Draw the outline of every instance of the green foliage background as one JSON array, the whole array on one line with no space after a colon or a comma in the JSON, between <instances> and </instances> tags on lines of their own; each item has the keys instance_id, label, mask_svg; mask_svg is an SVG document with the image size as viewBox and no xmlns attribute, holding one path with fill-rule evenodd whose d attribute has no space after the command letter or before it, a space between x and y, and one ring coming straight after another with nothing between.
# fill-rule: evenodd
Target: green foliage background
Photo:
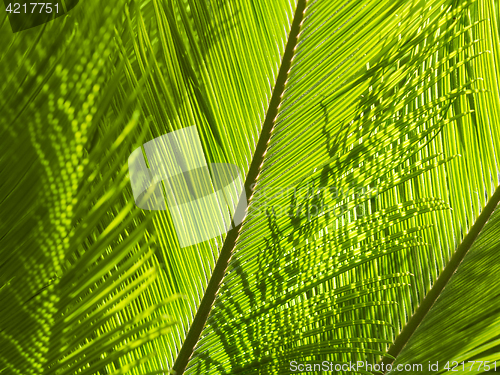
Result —
<instances>
[{"instance_id":1,"label":"green foliage background","mask_svg":"<svg viewBox=\"0 0 500 375\"><path fill-rule=\"evenodd\" d=\"M411 336L395 363L465 360L499 360L498 211L488 218L499 202L500 122L500 12L498 0L450 1L266 1L186 0L102 1L84 0L67 15L41 26L13 34L3 9L0 20L0 374L165 374L172 368L198 308L224 242L224 236L181 250L168 211L148 212L134 206L126 159L135 148L160 135L196 124L208 161L235 163L247 174L253 160L298 3L306 6L287 79L248 210L220 288L186 370L187 374L290 373L289 362L354 361L377 363L403 330ZM452 274L467 251L467 255L443 291L418 322L409 321L442 276ZM319 213L319 206L335 208L335 214Z\"/></svg>"}]
</instances>

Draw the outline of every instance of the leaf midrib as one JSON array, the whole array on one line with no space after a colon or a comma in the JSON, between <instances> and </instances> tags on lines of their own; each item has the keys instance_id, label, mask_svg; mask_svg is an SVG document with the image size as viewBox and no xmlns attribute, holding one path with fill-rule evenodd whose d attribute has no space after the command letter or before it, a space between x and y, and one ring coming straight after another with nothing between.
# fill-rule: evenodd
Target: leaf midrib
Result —
<instances>
[{"instance_id":1,"label":"leaf midrib","mask_svg":"<svg viewBox=\"0 0 500 375\"><path fill-rule=\"evenodd\" d=\"M257 181L272 132L283 94L297 43L306 6L307 0L298 0L293 20L279 71L261 130L252 161L245 180L244 187L248 206L252 197L252 187ZM217 261L201 302L172 369L175 375L183 374L204 328L224 276L241 228L241 224L228 231Z\"/></svg>"},{"instance_id":2,"label":"leaf midrib","mask_svg":"<svg viewBox=\"0 0 500 375\"><path fill-rule=\"evenodd\" d=\"M476 240L500 201L500 186L498 186L493 194L490 198L479 216L450 259L448 263L442 271L439 276L414 313L403 328L387 352L390 357L386 356L382 358L381 364L387 365L395 362L392 357L397 358L397 357L413 335L432 307L449 281Z\"/></svg>"}]
</instances>

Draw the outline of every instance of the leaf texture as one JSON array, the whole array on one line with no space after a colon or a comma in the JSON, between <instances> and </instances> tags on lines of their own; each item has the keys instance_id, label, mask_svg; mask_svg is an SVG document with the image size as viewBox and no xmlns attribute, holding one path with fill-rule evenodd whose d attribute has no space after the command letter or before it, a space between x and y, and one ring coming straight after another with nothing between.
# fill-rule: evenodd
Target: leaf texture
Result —
<instances>
[{"instance_id":1,"label":"leaf texture","mask_svg":"<svg viewBox=\"0 0 500 375\"><path fill-rule=\"evenodd\" d=\"M481 228L498 201L500 139L499 16L498 0L366 1L275 0L266 2L185 0L87 1L52 22L12 35L5 15L0 24L0 70L6 79L0 82L0 372L10 374L162 374L174 369L179 374L290 374L292 363L345 363L360 361L397 364L498 359L494 240L498 229L498 212ZM242 225L225 235L181 249L170 211L148 212L135 207L126 162L132 151L158 136L195 125L208 163L234 163L246 177L248 213ZM439 338L436 326L443 327L446 337L436 346L428 344ZM432 291L440 282L446 284L438 299ZM448 284L448 277L469 251ZM435 304L418 316L419 307Z\"/></svg>"}]
</instances>

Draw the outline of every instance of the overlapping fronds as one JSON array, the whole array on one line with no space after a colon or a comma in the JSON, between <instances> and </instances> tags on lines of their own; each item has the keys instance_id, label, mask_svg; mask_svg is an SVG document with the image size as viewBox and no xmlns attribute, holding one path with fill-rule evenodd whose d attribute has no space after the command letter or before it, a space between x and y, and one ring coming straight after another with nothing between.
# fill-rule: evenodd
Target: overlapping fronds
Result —
<instances>
[{"instance_id":1,"label":"overlapping fronds","mask_svg":"<svg viewBox=\"0 0 500 375\"><path fill-rule=\"evenodd\" d=\"M431 5L423 2L368 2L362 5L347 3L308 2L283 97L246 221L243 226L220 291L188 369L188 373L290 373L290 361L322 363L377 362L405 326L498 186L498 120L488 106L498 107L495 76L498 68L488 49L498 41L485 37L492 26L474 12L485 4L463 3L456 7L440 1Z\"/></svg>"},{"instance_id":2,"label":"overlapping fronds","mask_svg":"<svg viewBox=\"0 0 500 375\"><path fill-rule=\"evenodd\" d=\"M133 91L120 100L118 93L123 77L123 61L119 56L113 40L113 29L122 24L123 4L113 2L104 6L97 3L87 4L65 19L17 34L10 35L4 17L2 44L2 76L9 78L2 82L1 108L2 150L1 164L0 279L0 372L16 374L124 373L133 368L143 373L152 367L142 363L150 359L144 355L142 345L156 349L154 339L170 330L175 321L162 311L163 305L178 299L178 295L163 295L151 286L158 272L158 263L152 260L158 238L152 231L151 217L135 207L130 192L126 161L135 143L143 141L148 131L140 126L140 102ZM143 299L154 301L145 309Z\"/></svg>"},{"instance_id":3,"label":"overlapping fronds","mask_svg":"<svg viewBox=\"0 0 500 375\"><path fill-rule=\"evenodd\" d=\"M499 359L495 240L498 230L498 212L488 220L499 200L500 102L500 62L498 0L434 1L242 1L159 0L98 2L85 0L65 16L38 27L12 34L5 16L1 22L0 87L0 372L8 374L134 374L185 372L191 374L290 374L292 363L390 363L395 356L396 364ZM127 161L133 150L158 136L195 125L208 163L236 164L244 175L249 204L245 222L225 235L181 249L170 210L152 212L137 208L132 194ZM436 345L438 325L447 337Z\"/></svg>"}]
</instances>

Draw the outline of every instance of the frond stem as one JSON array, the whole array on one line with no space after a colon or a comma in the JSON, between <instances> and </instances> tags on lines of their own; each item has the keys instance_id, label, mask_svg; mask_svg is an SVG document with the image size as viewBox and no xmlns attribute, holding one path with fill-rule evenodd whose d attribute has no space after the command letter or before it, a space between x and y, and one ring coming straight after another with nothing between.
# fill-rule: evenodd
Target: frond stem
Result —
<instances>
[{"instance_id":1,"label":"frond stem","mask_svg":"<svg viewBox=\"0 0 500 375\"><path fill-rule=\"evenodd\" d=\"M257 181L272 132L283 94L297 43L306 6L307 0L298 0L295 13L280 67L266 115L252 161L246 177L244 186L248 205L252 195L252 186ZM174 364L172 372L177 375L183 374L193 353L207 320L230 261L241 227L241 223L228 232L209 282L199 307Z\"/></svg>"},{"instance_id":2,"label":"frond stem","mask_svg":"<svg viewBox=\"0 0 500 375\"><path fill-rule=\"evenodd\" d=\"M391 357L397 357L419 326L455 272L484 227L500 201L500 186L498 186L479 216L452 256L448 263L442 271L436 281L419 306L395 340L387 352L390 357L385 356L380 363L385 365L390 364L394 361Z\"/></svg>"}]
</instances>

